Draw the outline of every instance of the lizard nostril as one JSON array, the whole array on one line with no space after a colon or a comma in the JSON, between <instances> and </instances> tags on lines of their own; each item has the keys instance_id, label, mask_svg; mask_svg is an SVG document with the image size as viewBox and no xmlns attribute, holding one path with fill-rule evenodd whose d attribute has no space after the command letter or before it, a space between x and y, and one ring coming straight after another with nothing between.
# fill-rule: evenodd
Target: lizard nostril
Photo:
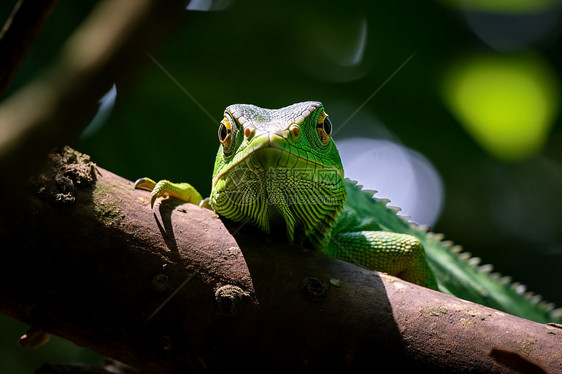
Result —
<instances>
[{"instance_id":1,"label":"lizard nostril","mask_svg":"<svg viewBox=\"0 0 562 374\"><path fill-rule=\"evenodd\" d=\"M294 138L298 138L300 135L300 127L298 125L294 124L292 125L291 125L289 129L294 137Z\"/></svg>"},{"instance_id":2,"label":"lizard nostril","mask_svg":"<svg viewBox=\"0 0 562 374\"><path fill-rule=\"evenodd\" d=\"M246 127L245 131L244 129L244 134L245 136L248 140L253 137L254 133L255 133L255 129L250 127Z\"/></svg>"}]
</instances>

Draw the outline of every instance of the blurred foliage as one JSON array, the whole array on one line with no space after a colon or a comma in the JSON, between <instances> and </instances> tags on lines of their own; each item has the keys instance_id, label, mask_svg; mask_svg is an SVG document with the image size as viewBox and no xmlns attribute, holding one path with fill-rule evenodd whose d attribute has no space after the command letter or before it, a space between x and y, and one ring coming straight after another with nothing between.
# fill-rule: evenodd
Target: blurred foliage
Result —
<instances>
[{"instance_id":1,"label":"blurred foliage","mask_svg":"<svg viewBox=\"0 0 562 374\"><path fill-rule=\"evenodd\" d=\"M28 328L25 324L15 321L3 315L0 315L0 372L8 374L21 374L32 373L45 363L82 363L94 365L98 365L102 363L102 358L97 354L56 336L51 336L50 341L46 344L37 348L20 348L17 344L19 338Z\"/></svg>"},{"instance_id":2,"label":"blurred foliage","mask_svg":"<svg viewBox=\"0 0 562 374\"><path fill-rule=\"evenodd\" d=\"M560 0L442 0L443 3L461 8L465 8L474 10L478 10L496 12L503 12L507 13L514 12L525 13L548 10L560 5Z\"/></svg>"},{"instance_id":3,"label":"blurred foliage","mask_svg":"<svg viewBox=\"0 0 562 374\"><path fill-rule=\"evenodd\" d=\"M191 182L204 195L210 192L210 178L217 147L216 130L224 108L231 103L248 103L274 108L305 100L323 100L335 126L345 123L338 131L336 138L360 137L387 137L426 156L441 175L446 192L442 215L434 228L488 263L561 306L562 262L562 130L559 93L562 64L561 9L558 1L435 1L346 1L272 2L223 0L214 3L210 11L186 11L184 23L165 44L147 50L143 70L133 86L124 86L116 79L117 99L105 122L83 136L72 146L91 155L100 166L133 180L141 176ZM11 87L12 92L30 80L55 57L60 46L95 2L60 0ZM29 372L28 368L11 361L0 360L0 372ZM516 137L523 145L509 146L509 157L503 157L506 138ZM2 18L6 18L13 4L4 1L0 6ZM15 334L10 326L8 341L16 342L23 329ZM46 360L55 362L62 357L56 349ZM3 352L22 350L11 343ZM386 166L372 164L373 169ZM411 55L412 59L398 70Z\"/></svg>"}]
</instances>

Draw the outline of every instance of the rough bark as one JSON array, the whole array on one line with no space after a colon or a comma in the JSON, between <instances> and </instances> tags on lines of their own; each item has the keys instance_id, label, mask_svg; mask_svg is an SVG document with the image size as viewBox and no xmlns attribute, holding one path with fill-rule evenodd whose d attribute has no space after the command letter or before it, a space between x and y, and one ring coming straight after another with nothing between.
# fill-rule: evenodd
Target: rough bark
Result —
<instances>
[{"instance_id":1,"label":"rough bark","mask_svg":"<svg viewBox=\"0 0 562 374\"><path fill-rule=\"evenodd\" d=\"M87 157L68 149L51 156L49 169L33 180L19 195L3 196L1 217L0 312L150 373L247 369L276 371L297 370L389 368L393 371L419 368L440 372L514 372L505 365L514 365L519 369L555 372L562 370L562 330L559 326L538 324L330 258L286 242L283 238L270 238L247 225L222 221L211 211L165 199L151 210L147 191L133 190L131 182L94 165Z\"/></svg>"}]
</instances>

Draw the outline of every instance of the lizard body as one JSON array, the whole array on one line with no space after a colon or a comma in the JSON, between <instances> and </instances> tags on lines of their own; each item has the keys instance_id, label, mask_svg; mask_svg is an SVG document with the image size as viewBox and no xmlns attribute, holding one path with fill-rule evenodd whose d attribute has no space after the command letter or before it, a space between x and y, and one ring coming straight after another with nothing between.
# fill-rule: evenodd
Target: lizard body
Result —
<instances>
[{"instance_id":1,"label":"lizard body","mask_svg":"<svg viewBox=\"0 0 562 374\"><path fill-rule=\"evenodd\" d=\"M374 198L373 191L363 190L357 183L344 178L344 172L338 151L332 139L332 123L320 102L309 101L273 110L246 104L237 104L227 107L218 129L219 147L215 162L210 198L202 200L201 196L189 183L174 183L164 180L157 183L148 178L140 178L134 187L152 190L152 204L159 196L169 196L211 208L220 215L236 222L250 223L269 233L283 231L289 240L310 246L329 255L361 266L395 275L412 282L533 320L544 322L555 320L549 308L489 273L489 267L479 267L465 254L459 255L456 247L398 216L395 211L387 207L387 201Z\"/></svg>"}]
</instances>

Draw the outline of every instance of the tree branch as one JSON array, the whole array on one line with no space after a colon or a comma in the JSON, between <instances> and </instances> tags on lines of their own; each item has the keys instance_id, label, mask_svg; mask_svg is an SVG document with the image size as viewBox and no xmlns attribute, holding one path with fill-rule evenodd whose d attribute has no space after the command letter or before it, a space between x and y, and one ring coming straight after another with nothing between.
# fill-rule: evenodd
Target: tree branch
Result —
<instances>
[{"instance_id":1,"label":"tree branch","mask_svg":"<svg viewBox=\"0 0 562 374\"><path fill-rule=\"evenodd\" d=\"M512 372L503 364L528 365L534 370L560 371L562 332L559 326L539 324L404 282L396 278L363 269L267 236L247 225L223 222L212 212L190 204L177 205L174 200L167 200L150 209L148 192L133 190L131 182L94 165L87 157L66 148L62 153L50 155L50 169L34 179L29 189L9 200L18 202L0 213L0 239L4 249L0 254L0 312L150 373L174 373L187 371L252 369L304 371L388 367L395 371L420 368L439 372Z\"/></svg>"},{"instance_id":2,"label":"tree branch","mask_svg":"<svg viewBox=\"0 0 562 374\"><path fill-rule=\"evenodd\" d=\"M136 69L146 60L143 50L182 18L187 0L160 1L156 0L107 0L100 3L66 43L57 61L38 78L6 99L0 107L0 174L5 177L2 187L6 188L5 184L12 183L17 187L29 170L33 170L52 148L73 142L97 112L99 100L118 79L120 83L127 83Z\"/></svg>"}]
</instances>

